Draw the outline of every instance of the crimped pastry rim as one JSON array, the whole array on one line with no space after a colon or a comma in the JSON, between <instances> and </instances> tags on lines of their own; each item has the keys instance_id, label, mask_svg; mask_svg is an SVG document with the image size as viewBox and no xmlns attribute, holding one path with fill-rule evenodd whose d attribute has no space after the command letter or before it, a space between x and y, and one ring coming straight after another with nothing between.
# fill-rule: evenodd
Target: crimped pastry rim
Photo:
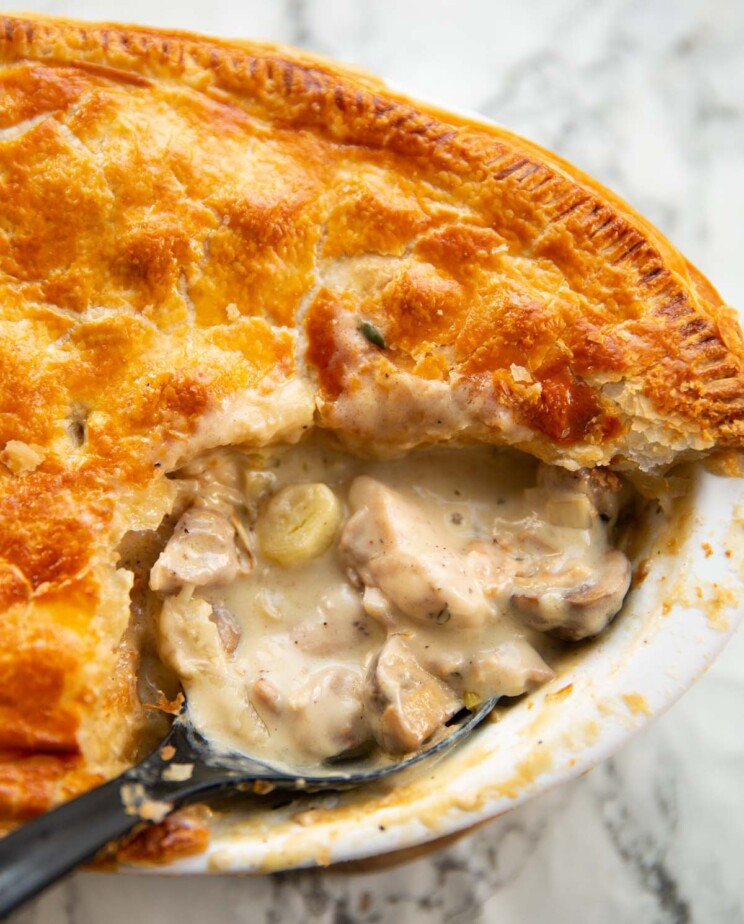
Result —
<instances>
[{"instance_id":1,"label":"crimped pastry rim","mask_svg":"<svg viewBox=\"0 0 744 924\"><path fill-rule=\"evenodd\" d=\"M690 274L694 272L690 267L673 248L667 258L676 264L680 275L683 273L690 279L690 285L697 285L700 280L693 280ZM555 155L543 155L538 146L532 146L531 149L539 153L541 157L549 157L552 166L556 169L562 171L563 167ZM622 204L622 210L627 214L631 214L635 222L645 224L639 216L634 215L628 207ZM489 123L485 122L481 119L474 121L466 119L464 121L468 124L476 124L480 128L487 128ZM193 39L188 33L172 33L170 32L166 34L175 38L179 38L183 37L190 41ZM636 247L630 255L634 259L638 259L642 248ZM598 184L582 176L583 180L586 184L596 188ZM361 77L357 74L353 74L353 79L362 83L366 82L365 78ZM712 288L706 289L706 296L712 299L715 294ZM133 28L131 31L151 34L153 30L144 29L140 30ZM321 60L311 56L306 56L308 61L325 63ZM598 191L605 197L608 197L608 192L600 186ZM230 41L225 43L226 49L239 43L237 43ZM572 172L572 176L575 178L578 172L574 168L570 168ZM518 139L521 146L529 144L522 139ZM734 434L733 439L737 444L739 439L738 434ZM427 110L435 114L438 110L434 107ZM281 52L281 46L273 46L277 51ZM395 93L391 94L386 90L387 95L398 96ZM406 102L405 97L401 97L401 102ZM452 120L452 115L448 112L448 117ZM115 29L119 27L111 27Z\"/></svg>"}]
</instances>

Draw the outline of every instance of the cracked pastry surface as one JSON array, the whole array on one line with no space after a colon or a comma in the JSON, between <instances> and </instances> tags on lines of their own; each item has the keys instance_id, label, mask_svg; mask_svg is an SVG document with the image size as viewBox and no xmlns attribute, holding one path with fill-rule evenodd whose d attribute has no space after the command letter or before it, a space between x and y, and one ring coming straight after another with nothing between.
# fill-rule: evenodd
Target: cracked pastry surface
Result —
<instances>
[{"instance_id":1,"label":"cracked pastry surface","mask_svg":"<svg viewBox=\"0 0 744 924\"><path fill-rule=\"evenodd\" d=\"M505 443L567 467L654 468L717 446L740 448L744 431L744 351L736 322L711 285L664 237L614 195L560 159L507 132L407 101L368 76L290 49L126 27L0 16L0 734L0 816L12 824L122 768L138 751L147 723L135 687L140 637L130 617L131 572L117 567L119 542L126 532L156 530L175 500L165 474L212 446L293 441L315 424L332 429L352 447L373 447L382 454L447 440ZM373 326L385 348L359 333L362 322Z\"/></svg>"}]
</instances>

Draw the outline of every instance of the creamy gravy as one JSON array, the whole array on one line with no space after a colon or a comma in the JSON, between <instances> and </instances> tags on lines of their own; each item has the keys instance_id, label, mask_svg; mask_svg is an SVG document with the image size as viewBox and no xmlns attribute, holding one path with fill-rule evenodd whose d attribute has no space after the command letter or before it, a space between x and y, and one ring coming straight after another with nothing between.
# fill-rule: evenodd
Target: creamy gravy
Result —
<instances>
[{"instance_id":1,"label":"creamy gravy","mask_svg":"<svg viewBox=\"0 0 744 924\"><path fill-rule=\"evenodd\" d=\"M627 490L612 473L574 474L545 466L522 454L487 447L427 449L390 462L359 460L313 439L263 455L249 455L230 450L213 451L177 473L183 515L151 573L150 586L164 597L159 629L161 653L182 679L194 723L215 745L298 766L312 766L327 758L377 749L398 755L417 749L457 711L493 695L516 696L551 678L543 630L571 639L597 634L619 609L631 576L627 558L610 545L611 530Z\"/></svg>"}]
</instances>

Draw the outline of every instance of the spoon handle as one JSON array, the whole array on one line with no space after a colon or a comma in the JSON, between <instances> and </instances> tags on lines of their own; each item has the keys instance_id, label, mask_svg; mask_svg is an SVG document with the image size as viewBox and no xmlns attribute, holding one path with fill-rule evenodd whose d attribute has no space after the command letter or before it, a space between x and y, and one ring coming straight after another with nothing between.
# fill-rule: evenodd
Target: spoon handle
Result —
<instances>
[{"instance_id":1,"label":"spoon handle","mask_svg":"<svg viewBox=\"0 0 744 924\"><path fill-rule=\"evenodd\" d=\"M0 840L0 919L81 863L90 858L107 842L128 833L140 820L138 815L127 814L121 799L121 779L115 779L31 821Z\"/></svg>"},{"instance_id":2,"label":"spoon handle","mask_svg":"<svg viewBox=\"0 0 744 924\"><path fill-rule=\"evenodd\" d=\"M73 799L27 823L0 840L0 920L76 867L91 859L105 844L129 833L135 826L148 823L146 811L148 805L165 814L194 796L234 785L236 774L228 769L210 767L201 763L195 764L193 778L169 780L163 778L163 769L167 766L158 749L141 763L114 779ZM265 768L258 767L264 777L269 776ZM185 749L185 756L193 758L193 754ZM150 820L159 820L163 815L158 814ZM129 802L129 811L123 800Z\"/></svg>"},{"instance_id":3,"label":"spoon handle","mask_svg":"<svg viewBox=\"0 0 744 924\"><path fill-rule=\"evenodd\" d=\"M257 779L295 782L293 777L271 771L263 765L239 758L239 769L205 763L194 749L189 730L177 721L162 744L147 758L118 777L73 799L27 823L0 840L0 920L76 867L91 859L106 843L121 837L149 818L155 820L193 797L253 779L251 770ZM170 760L162 757L169 744L173 753L191 769L186 778L169 777Z\"/></svg>"}]
</instances>

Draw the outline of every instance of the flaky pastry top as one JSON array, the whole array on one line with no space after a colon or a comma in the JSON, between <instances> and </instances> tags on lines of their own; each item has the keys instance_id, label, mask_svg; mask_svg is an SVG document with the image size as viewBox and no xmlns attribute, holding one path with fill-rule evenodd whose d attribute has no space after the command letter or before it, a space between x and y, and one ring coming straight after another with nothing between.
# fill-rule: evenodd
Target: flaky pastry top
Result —
<instances>
[{"instance_id":1,"label":"flaky pastry top","mask_svg":"<svg viewBox=\"0 0 744 924\"><path fill-rule=\"evenodd\" d=\"M718 446L740 449L744 432L744 348L735 318L706 279L654 228L607 189L560 159L507 131L408 100L368 75L292 49L131 27L0 16L0 625L0 812L10 819L23 818L115 771L136 753L144 721L134 686L138 649L129 621L130 572L117 568L119 542L128 529L155 529L173 500L165 474L199 451L215 446L296 440L311 426L323 426L360 450L392 454L422 443L449 441L507 443L562 465L653 469Z\"/></svg>"}]
</instances>

